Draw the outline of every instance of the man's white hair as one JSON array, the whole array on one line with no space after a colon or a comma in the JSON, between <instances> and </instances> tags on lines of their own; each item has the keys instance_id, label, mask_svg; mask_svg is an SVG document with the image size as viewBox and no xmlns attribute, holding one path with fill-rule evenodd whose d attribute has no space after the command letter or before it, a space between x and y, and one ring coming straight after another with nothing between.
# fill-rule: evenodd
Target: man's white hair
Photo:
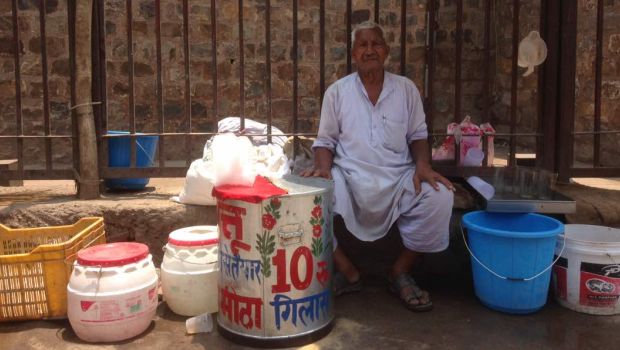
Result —
<instances>
[{"instance_id":1,"label":"man's white hair","mask_svg":"<svg viewBox=\"0 0 620 350\"><path fill-rule=\"evenodd\" d=\"M358 31L368 29L374 29L379 31L381 36L384 40L385 41L383 28L377 23L373 21L366 21L359 24L352 30L351 35L351 46L353 46L355 42L356 35Z\"/></svg>"}]
</instances>

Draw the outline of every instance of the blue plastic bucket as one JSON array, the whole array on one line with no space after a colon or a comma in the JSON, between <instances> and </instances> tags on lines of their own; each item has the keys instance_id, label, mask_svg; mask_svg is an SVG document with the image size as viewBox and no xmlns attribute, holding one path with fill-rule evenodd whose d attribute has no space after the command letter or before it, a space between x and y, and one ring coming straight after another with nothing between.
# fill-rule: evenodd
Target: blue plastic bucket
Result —
<instances>
[{"instance_id":1,"label":"blue plastic bucket","mask_svg":"<svg viewBox=\"0 0 620 350\"><path fill-rule=\"evenodd\" d=\"M131 138L127 137L108 138L108 167L130 167L130 151L131 153L130 142ZM136 167L151 167L153 164L158 142L158 136L136 136ZM114 179L105 179L106 188L114 189L121 189L138 190L143 189L147 184L150 178L118 178ZM111 135L129 135L128 131L107 131Z\"/></svg>"},{"instance_id":2,"label":"blue plastic bucket","mask_svg":"<svg viewBox=\"0 0 620 350\"><path fill-rule=\"evenodd\" d=\"M564 232L564 224L550 217L531 213L524 214L477 211L463 215L462 221L468 232L468 243L472 257L471 261L475 293L482 303L492 309L508 313L521 314L534 312L543 307L546 303L557 236Z\"/></svg>"}]
</instances>

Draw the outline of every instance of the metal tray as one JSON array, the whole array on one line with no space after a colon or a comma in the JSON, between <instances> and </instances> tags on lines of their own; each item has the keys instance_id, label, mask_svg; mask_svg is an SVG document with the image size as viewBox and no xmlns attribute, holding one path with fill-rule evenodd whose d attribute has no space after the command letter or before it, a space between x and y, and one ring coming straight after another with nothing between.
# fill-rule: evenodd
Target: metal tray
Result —
<instances>
[{"instance_id":1,"label":"metal tray","mask_svg":"<svg viewBox=\"0 0 620 350\"><path fill-rule=\"evenodd\" d=\"M490 199L486 199L472 186L465 182L466 186L475 193L484 204L485 210L493 212L510 212L527 213L529 212L551 214L571 214L576 212L576 202L572 199L560 193L553 191L549 199L531 198L532 199L521 198L518 194L508 193L497 194ZM492 183L491 179L482 177L483 180Z\"/></svg>"}]
</instances>

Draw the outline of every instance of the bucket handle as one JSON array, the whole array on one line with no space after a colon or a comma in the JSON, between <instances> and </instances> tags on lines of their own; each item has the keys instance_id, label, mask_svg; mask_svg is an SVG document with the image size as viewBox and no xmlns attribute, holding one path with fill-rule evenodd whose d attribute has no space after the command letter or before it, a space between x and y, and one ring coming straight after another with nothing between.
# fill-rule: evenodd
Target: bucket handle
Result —
<instances>
[{"instance_id":1,"label":"bucket handle","mask_svg":"<svg viewBox=\"0 0 620 350\"><path fill-rule=\"evenodd\" d=\"M464 234L463 226L459 224L464 243L466 248L470 254L473 259L489 272L500 279L514 281L529 281L535 279L540 276L546 272L555 265L556 262L560 259L565 248L566 238L564 237L563 241L562 248L556 259L548 266L544 270L533 276L528 278L518 278L502 276L498 274L488 267L477 258L468 245L467 241Z\"/></svg>"},{"instance_id":2,"label":"bucket handle","mask_svg":"<svg viewBox=\"0 0 620 350\"><path fill-rule=\"evenodd\" d=\"M155 164L153 159L149 154L145 148L140 144L139 140L136 139L136 144L144 153L149 160L151 165Z\"/></svg>"},{"instance_id":3,"label":"bucket handle","mask_svg":"<svg viewBox=\"0 0 620 350\"><path fill-rule=\"evenodd\" d=\"M181 262L186 263L192 265L197 265L204 266L211 265L218 262L218 259L212 260L207 261L203 263L192 262L180 257L174 253L170 252L171 257ZM165 245L164 247L163 245L162 250L165 254L166 252L167 254L168 250Z\"/></svg>"}]
</instances>

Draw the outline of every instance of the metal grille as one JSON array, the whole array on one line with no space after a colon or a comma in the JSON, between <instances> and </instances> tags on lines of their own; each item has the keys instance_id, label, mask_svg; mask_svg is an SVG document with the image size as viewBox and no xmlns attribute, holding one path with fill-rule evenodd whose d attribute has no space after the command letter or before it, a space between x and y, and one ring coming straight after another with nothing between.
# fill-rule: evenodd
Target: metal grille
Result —
<instances>
[{"instance_id":1,"label":"metal grille","mask_svg":"<svg viewBox=\"0 0 620 350\"><path fill-rule=\"evenodd\" d=\"M422 3L403 0L386 4L378 0L352 1L317 0L313 3L295 0L285 5L241 0L236 2L183 0L179 2L155 0L150 3L118 0L124 7L123 17L109 18L106 10L112 1L93 1L93 101L102 103L94 107L98 132L99 173L101 178L144 177L183 177L192 159L199 158L204 141L217 132L217 121L230 113L231 106L224 94L230 94L230 75L238 79L237 113L243 126L248 108L260 110L270 135L284 100L275 93L282 90L274 78L281 68L281 53L273 50L283 37L275 23L285 23L291 29L289 54L286 60L292 71L290 82L290 116L287 120L285 136L315 136L319 116L317 110L309 117L301 110L304 87L318 80L318 105L331 81L355 70L350 54L352 28L361 21L372 18L389 29L391 56L388 63L390 70L412 78L423 94L431 143L435 144L446 136L444 131L446 122L459 122L468 114L476 114L477 122L495 122L500 128L494 140L505 142L506 165L517 166L519 153L535 153L536 165L558 171L563 180L576 176L619 176L620 167L609 161L609 152L603 153L603 138L620 132L606 126L604 121L618 116L605 116L602 88L605 81L604 51L606 34L605 13L619 9L600 0L594 5L595 11L581 11L579 15L596 23L595 35L590 40L596 41L592 77L594 89L592 118L576 124L575 91L579 3L550 0L535 2L510 1L508 6L495 1L445 3L436 1ZM75 179L78 159L74 112L66 111L74 126L70 133L54 133L51 113L48 40L39 40L42 133L26 133L24 113L23 45L19 1L11 0L12 47L15 120L2 119L3 123L15 123L12 132L0 134L0 142L13 142L11 156L18 160L18 170L0 170L0 179ZM111 78L118 79L118 74L108 70L112 49L107 39L107 23L119 23L124 22L127 99L124 123L128 136L111 135L108 131L117 110L112 108ZM162 54L171 41L161 29L170 30L172 20L164 15L171 3L177 12L181 43L178 50L181 105L182 111L175 127L170 126L166 99L168 58ZM531 29L539 30L549 49L546 63L537 69L535 88L537 95L528 99L522 98L526 82L520 75L516 54L520 40ZM136 34L144 30L136 25L154 29L153 73L150 78L136 75L136 49L141 42ZM147 78L152 80L154 101L151 105L154 129L148 132L141 130L142 116L137 113L136 86ZM137 148L135 139L143 134L158 136L158 153L153 168L136 168ZM118 137L130 138L130 165L125 168L108 167L108 141ZM54 167L54 141L60 139L71 141L73 165L69 168ZM71 67L75 66L74 0L63 2L66 8L68 53ZM40 140L42 145L36 157L43 167L28 167L24 143L28 140ZM204 43L210 55L210 65L201 70L195 68L193 44ZM222 45L231 41L232 33L237 33L234 72L222 72L228 58ZM299 35L314 17L318 23L318 46L307 45ZM472 170L456 166L459 161L457 152L456 159L435 165L445 175L460 176ZM198 73L209 76L209 99L194 97L195 82ZM41 0L38 9L38 36L47 38L46 0ZM265 14L260 43L248 27L256 13ZM248 97L248 90L257 75L263 78L260 97ZM523 104L535 105L533 125L524 125ZM580 141L591 139L591 161L584 165ZM260 74L248 69L259 60L247 61L248 51L256 50L256 57L262 56ZM316 75L300 74L310 65L305 57L308 53L316 56ZM237 12L235 23L223 23L218 19L225 10ZM207 10L210 23L193 23L195 11ZM144 26L139 5L153 9L153 18ZM195 103L205 104L206 122L193 112ZM75 72L70 77L71 94L69 106L75 105ZM498 73L499 64L510 67L509 77ZM480 66L473 72L469 64L474 56ZM341 63L334 59L334 51L345 53ZM480 101L472 109L471 94L476 93ZM498 97L506 102L503 110L497 111ZM202 24L206 29L199 36L193 31ZM476 34L480 39L474 48L471 43ZM445 111L438 108L442 103L449 105ZM509 28L506 32L498 33L498 28ZM533 12L538 20L530 20ZM340 40L341 47L333 46Z\"/></svg>"}]
</instances>

